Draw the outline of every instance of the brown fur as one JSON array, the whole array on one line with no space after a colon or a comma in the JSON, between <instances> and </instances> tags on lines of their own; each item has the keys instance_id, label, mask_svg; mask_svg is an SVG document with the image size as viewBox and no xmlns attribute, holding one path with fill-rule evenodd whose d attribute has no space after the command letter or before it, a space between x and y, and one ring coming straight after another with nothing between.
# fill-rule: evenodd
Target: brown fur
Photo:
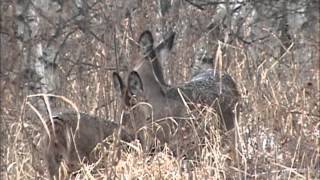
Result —
<instances>
[{"instance_id":1,"label":"brown fur","mask_svg":"<svg viewBox=\"0 0 320 180\"><path fill-rule=\"evenodd\" d=\"M163 49L171 49L172 47L174 36L165 41L156 48L153 48L153 39L152 35L148 30L140 35L139 42L142 50L146 57L145 62L138 70L138 72L142 78L143 83L146 83L146 94L152 105L157 103L158 99L153 99L160 89L169 99L179 101L181 98L178 90L179 88L187 101L196 104L200 104L206 106L213 107L220 116L222 128L230 131L234 126L235 115L239 113L237 105L240 95L237 89L236 84L230 75L222 72L217 71L212 69L212 60L209 58L205 58L197 63L195 68L196 72L190 81L185 83L174 86L170 86L165 83L162 70L161 63L160 61L166 61L166 59L161 59L159 53ZM163 44L167 44L170 48L166 48ZM158 89L154 87L161 87ZM152 73L154 77L151 76Z\"/></svg>"},{"instance_id":2,"label":"brown fur","mask_svg":"<svg viewBox=\"0 0 320 180\"><path fill-rule=\"evenodd\" d=\"M160 62L158 58L161 50L161 48L168 49L172 48L172 39L166 40L156 48L153 48L153 38L150 32L146 31L139 37L139 42L145 58L141 63L134 67L134 71L128 76L128 81L124 83L118 74L114 76L114 83L117 91L121 92L120 96L124 105L127 109L130 115L129 119L124 119L124 123L142 142L142 144L148 144L144 134L139 133L141 129L148 129L147 134L152 139L156 138L162 143L168 143L173 149L177 148L176 143L185 139L193 135L192 128L189 124L193 124L193 122L187 120L190 116L179 92L181 90L181 94L185 96L187 101L198 103L209 106L213 106L223 118L226 129L231 129L234 125L234 115L233 110L234 106L237 101L234 97L237 92L234 82L230 76L223 74L221 79L218 73L213 73L204 71L191 81L178 86L170 86L165 83ZM137 94L128 93L131 87L130 83L138 86L133 89L140 89ZM136 76L136 81L131 83L130 79L131 75ZM149 106L140 102L146 102L150 104ZM135 104L128 103L133 101ZM122 84L120 88L119 84Z\"/></svg>"},{"instance_id":3,"label":"brown fur","mask_svg":"<svg viewBox=\"0 0 320 180\"><path fill-rule=\"evenodd\" d=\"M124 119L124 126L132 133L136 134L136 137L140 140L144 150L149 150L154 144L156 138L161 144L168 143L169 147L175 150L177 144L171 143L169 142L177 142L173 139L178 139L178 136L182 136L187 119L189 117L185 107L182 101L175 100L168 98L161 91L153 92L155 96L154 99L155 100L152 104L148 104L150 99L147 99L144 92L142 80L138 73L133 71L128 75L128 80L125 84L117 73L114 73L114 84L117 92L121 92L120 96L127 109L130 119ZM156 88L160 89L159 85L155 84Z\"/></svg>"},{"instance_id":4,"label":"brown fur","mask_svg":"<svg viewBox=\"0 0 320 180\"><path fill-rule=\"evenodd\" d=\"M83 160L86 162L92 162L95 158L91 156L91 152L97 144L102 142L105 138L113 134L117 130L119 126L115 123L110 121L104 122L97 118L84 113L80 113L79 127L78 131L76 131L78 120L76 112L68 111L64 112L61 112L53 116L54 130L51 121L46 122L50 133L50 138L48 133L44 132L42 144L44 158L46 162L49 174L51 179L58 178L58 173L61 161L64 160L68 168L68 172L72 172L79 169L79 162ZM122 139L129 141L129 136L123 132ZM73 142L73 134L75 138Z\"/></svg>"}]
</instances>

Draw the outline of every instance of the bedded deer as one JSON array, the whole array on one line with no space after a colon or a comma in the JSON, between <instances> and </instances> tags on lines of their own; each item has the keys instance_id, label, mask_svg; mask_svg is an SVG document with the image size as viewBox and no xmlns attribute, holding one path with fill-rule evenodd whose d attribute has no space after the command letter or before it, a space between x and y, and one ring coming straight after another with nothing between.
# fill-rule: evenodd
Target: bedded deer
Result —
<instances>
[{"instance_id":1,"label":"bedded deer","mask_svg":"<svg viewBox=\"0 0 320 180\"><path fill-rule=\"evenodd\" d=\"M170 33L166 39L155 48L154 47L154 42L153 37L150 31L144 31L140 36L138 42L144 58L142 59L134 65L133 70L138 72L145 87L144 92L147 99L151 102L156 101L155 95L160 91L164 91L167 87L164 78L163 74L162 67L158 58L166 59L166 54L170 51L173 45L173 41L176 33ZM160 89L157 87L160 86Z\"/></svg>"},{"instance_id":2,"label":"bedded deer","mask_svg":"<svg viewBox=\"0 0 320 180\"><path fill-rule=\"evenodd\" d=\"M140 35L139 41L140 48L144 55L147 62L138 69L136 68L142 78L142 80L146 85L145 91L153 97L150 92L159 91L154 84L158 83L162 92L166 94L169 99L181 99L178 89L180 89L186 100L192 103L206 106L213 107L219 115L221 120L222 128L228 130L232 129L234 126L235 114L238 114L238 109L237 105L240 95L237 89L236 84L230 75L210 68L212 62L206 58L199 62L195 68L197 71L190 81L174 86L170 86L165 82L160 61L166 61L160 55L167 52L172 48L174 35L169 37L169 39L155 48L153 46L154 40L150 31L146 31ZM151 97L150 104L155 102ZM150 77L152 73L155 77Z\"/></svg>"},{"instance_id":3,"label":"bedded deer","mask_svg":"<svg viewBox=\"0 0 320 180\"><path fill-rule=\"evenodd\" d=\"M53 122L49 121L45 124L50 132L45 132L42 141L42 148L44 159L46 163L50 179L59 179L59 168L62 161L64 161L67 167L68 174L80 168L80 161L91 162L96 159L91 154L92 151L98 143L102 143L105 138L113 134L119 127L116 123L109 121L104 122L96 117L84 113L80 113L79 126L77 130L78 120L77 113L72 111L66 111L55 114L52 118ZM120 138L126 141L130 141L130 136L123 130Z\"/></svg>"},{"instance_id":4,"label":"bedded deer","mask_svg":"<svg viewBox=\"0 0 320 180\"><path fill-rule=\"evenodd\" d=\"M166 84L163 75L162 69L159 58L163 58L159 55L171 49L174 37L174 33L156 48L153 47L153 38L150 31L146 31L139 37L139 43L145 59L133 68L135 71L131 72L125 83L117 73L113 73L114 87L119 93L123 103L131 112L132 118L124 119L124 124L136 137L142 141L143 146L147 146L145 133L141 133L141 129L149 129L146 134L159 140L163 143L168 142L173 146L177 140L181 142L191 134L186 133L192 128L186 128L188 123L185 119L189 119L190 115L181 95L184 95L188 101L204 105L213 106L222 117L224 126L228 130L234 126L234 114L233 110L236 100L235 95L237 91L235 84L230 76L225 74L221 75L210 70L201 72L189 82L176 86L170 86ZM150 125L154 128L144 128ZM182 93L178 93L180 89ZM155 131L154 127L157 127Z\"/></svg>"},{"instance_id":5,"label":"bedded deer","mask_svg":"<svg viewBox=\"0 0 320 180\"><path fill-rule=\"evenodd\" d=\"M145 93L145 87L141 76L135 71L133 71L128 74L127 81L122 80L119 74L115 72L113 74L113 81L114 87L125 107L127 107L126 110L131 118L127 119L123 124L126 129L132 134L136 134L136 138L140 140L143 150L146 151L153 147L155 142L158 142L162 145L166 143L175 154L181 153L178 149L187 144L187 139L195 134L190 132L194 128L189 125L190 116L184 103L180 100L168 98L166 94L162 92L159 84L155 84L154 88L158 90L153 93L153 103L150 102Z\"/></svg>"}]
</instances>

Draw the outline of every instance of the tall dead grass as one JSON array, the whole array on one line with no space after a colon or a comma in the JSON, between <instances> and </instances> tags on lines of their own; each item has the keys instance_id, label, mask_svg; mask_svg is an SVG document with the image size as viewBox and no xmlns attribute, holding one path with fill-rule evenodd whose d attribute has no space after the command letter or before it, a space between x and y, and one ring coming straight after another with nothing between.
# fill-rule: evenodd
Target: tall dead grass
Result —
<instances>
[{"instance_id":1,"label":"tall dead grass","mask_svg":"<svg viewBox=\"0 0 320 180\"><path fill-rule=\"evenodd\" d=\"M229 72L237 82L238 88L241 93L241 111L234 130L230 132L221 134L212 129L208 132L210 138L202 140L197 158L191 159L178 158L172 155L171 151L165 147L153 155L144 154L138 142L115 144L109 149L100 148L101 160L93 164L83 164L81 170L73 176L79 179L101 179L108 178L115 179L247 179L319 179L320 163L320 115L319 52L319 46L317 45L309 62L303 62L288 55L298 52L298 49L289 49L290 53L277 58L273 57L271 50L263 50L259 55L259 62L254 60L245 48L229 49L234 60L230 66ZM46 178L46 174L43 161L38 150L38 145L40 138L41 122L30 108L22 106L26 100L26 94L19 89L21 88L9 83L1 94L1 179L27 179ZM99 69L85 76L78 78L65 79L65 91L60 94L70 99L80 110L103 118L110 117L116 118L118 113L110 78L110 72ZM203 116L203 121L212 121L213 111L198 112ZM56 107L65 107L62 102L57 102ZM37 100L32 100L28 103L37 104ZM114 143L115 137L111 137L110 143ZM177 61L182 61L176 54ZM181 49L181 53L188 53Z\"/></svg>"}]
</instances>

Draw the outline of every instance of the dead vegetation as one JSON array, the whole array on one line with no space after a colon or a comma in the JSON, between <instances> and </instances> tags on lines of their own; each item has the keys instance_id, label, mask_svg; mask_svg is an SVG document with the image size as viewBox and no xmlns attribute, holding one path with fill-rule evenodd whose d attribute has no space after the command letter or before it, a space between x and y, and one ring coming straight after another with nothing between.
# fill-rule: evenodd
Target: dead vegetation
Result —
<instances>
[{"instance_id":1,"label":"dead vegetation","mask_svg":"<svg viewBox=\"0 0 320 180\"><path fill-rule=\"evenodd\" d=\"M137 41L140 33L147 29L151 30L156 35L158 43L167 32L173 30L177 33L176 42L167 60L163 65L164 78L168 84L179 84L191 79L191 66L198 57L206 54L213 58L213 65L215 69L228 72L235 81L241 96L239 102L240 112L233 130L225 133L214 127L203 129L208 136L201 139L195 134L191 134L182 148L199 148L193 158L182 156L175 156L167 145L157 146L152 154L144 152L140 142L136 141L125 142L119 138L119 133L115 132L104 141L109 146L97 145L95 153L97 159L89 163L80 163L80 169L72 175L78 179L265 179L320 179L320 102L319 21L318 2L302 4L306 6L303 12L292 8L287 15L291 17L297 12L306 14L307 21L299 25L288 23L287 29L281 28L282 21L276 16L269 15L274 9L267 9L268 3L244 4L236 11L242 17L229 19L234 24L225 22L229 17L224 18L220 21L213 21L219 14L216 6L212 4L196 4L192 1L178 1L170 6L169 10L161 12L163 16L158 17L158 4L145 1L140 3L102 2L94 2L88 1L86 15L79 15L75 4L68 0L57 9L42 10L40 5L31 3L25 6L15 2L4 1L1 5L1 97L0 134L1 150L0 179L48 179L48 173L39 148L43 124L35 111L28 103L38 110L45 120L49 120L48 112L43 107L43 98L29 96L44 92L40 87L44 79L38 71L31 69L38 59L35 49L42 43L45 50L42 57L46 63L46 74L54 74L52 81L58 80L51 93L62 96L48 100L52 109L70 109L75 112L84 112L102 120L110 119L117 123L122 118L111 77L113 72L127 73L138 58L142 58L138 52ZM13 27L29 22L27 17L28 11L20 12L19 6L33 9L34 14L40 19L36 33L26 37L19 31L15 32ZM193 122L199 122L198 127L216 121L218 117L212 108L206 107L194 110L198 113ZM34 30L33 26L26 28L29 32ZM62 174L65 169L62 165L60 169ZM255 12L259 18L251 17ZM206 53L202 53L199 49L205 49ZM299 3L293 4L299 7Z\"/></svg>"}]
</instances>

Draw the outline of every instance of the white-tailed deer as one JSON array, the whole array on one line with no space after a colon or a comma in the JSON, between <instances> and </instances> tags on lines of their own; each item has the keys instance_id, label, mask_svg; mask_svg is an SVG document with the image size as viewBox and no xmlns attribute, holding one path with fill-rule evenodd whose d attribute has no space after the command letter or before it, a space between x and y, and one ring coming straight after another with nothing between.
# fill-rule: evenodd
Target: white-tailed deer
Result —
<instances>
[{"instance_id":1,"label":"white-tailed deer","mask_svg":"<svg viewBox=\"0 0 320 180\"><path fill-rule=\"evenodd\" d=\"M233 100L236 90L235 84L230 76L224 74L221 79L218 73L211 74L211 71L205 71L200 73L189 82L178 86L170 86L165 83L159 59L162 49L170 50L172 46L174 35L172 35L156 48L153 48L153 38L150 32L146 31L139 37L139 43L145 57L143 61L133 68L137 71L132 71L129 75L125 83L116 72L113 75L114 87L120 94L123 103L129 110L132 118L126 118L123 123L132 133L136 134L136 138L141 140L143 146L146 146L146 134L152 138L155 137L163 143L169 142L169 146L173 146L175 148L173 144L178 141L183 142L187 136L194 134L189 130L195 128L188 126L187 120L190 116L179 92L179 88L188 101L204 105L213 106L222 117L224 126L229 130L234 126L234 116L233 109L235 104ZM144 129L150 130L145 133L140 132Z\"/></svg>"},{"instance_id":2,"label":"white-tailed deer","mask_svg":"<svg viewBox=\"0 0 320 180\"><path fill-rule=\"evenodd\" d=\"M170 38L159 46L153 49L153 38L151 32L146 31L139 37L139 43L142 51L146 58L144 59L150 62L145 62L150 66L145 65L141 68L137 70L141 76L143 81L146 85L145 92L150 91L152 92L159 91L159 89L154 88L156 83L160 84L161 90L169 99L174 99L178 100L181 99L178 89L180 89L182 93L186 98L185 99L193 103L213 107L221 117L223 126L227 131L234 127L235 114L239 112L236 106L240 96L237 90L236 84L230 75L215 70L210 68L210 59L206 58L198 64L195 74L189 82L173 86L170 86L165 83L162 70L161 63L164 59L159 58L161 53L155 53L160 51L166 44L171 50L174 36L170 36ZM150 99L150 104L153 104L157 100ZM155 77L152 79L151 75L152 73ZM151 89L148 83L153 87ZM149 94L153 97L151 92Z\"/></svg>"},{"instance_id":3,"label":"white-tailed deer","mask_svg":"<svg viewBox=\"0 0 320 180\"><path fill-rule=\"evenodd\" d=\"M52 117L53 123L49 120L46 124L50 133L44 132L42 143L42 148L44 159L46 163L50 178L51 179L59 179L59 168L62 161L63 160L67 166L68 174L78 169L79 169L80 161L89 162L93 162L94 157L90 154L96 145L101 142L106 138L119 130L119 126L115 123L111 121L104 122L96 117L80 112L79 127L77 131L76 130L78 122L77 112L65 111L57 114ZM120 138L126 141L131 141L129 135L125 131L121 131Z\"/></svg>"},{"instance_id":4,"label":"white-tailed deer","mask_svg":"<svg viewBox=\"0 0 320 180\"><path fill-rule=\"evenodd\" d=\"M162 58L165 59L168 52L172 49L175 33L170 33L166 39L155 48L154 47L154 42L153 37L150 31L144 31L139 38L139 44L143 54L144 58L133 67L133 70L137 71L140 76L145 87L144 91L147 98L153 103L154 95L158 93L157 91L162 91L166 89L168 85L165 82L163 74L162 67L158 58ZM160 85L160 89L156 88Z\"/></svg>"},{"instance_id":5,"label":"white-tailed deer","mask_svg":"<svg viewBox=\"0 0 320 180\"><path fill-rule=\"evenodd\" d=\"M123 103L127 107L127 111L130 115L130 118L123 122L124 127L127 128L130 133L136 134L136 138L140 140L144 150L148 150L154 143L156 138L162 144L167 143L172 150L176 153L176 148L182 143L176 144L179 140L183 141L183 138L187 138L186 134L191 134L193 133L188 133L187 122L189 118L186 107L181 100L167 98L166 94L162 92L159 84L155 84L154 88L158 91L153 92L154 98L152 103L146 98L143 80L135 70L129 73L126 83L124 82L117 72L113 73L113 81L115 89L118 92Z\"/></svg>"}]
</instances>

